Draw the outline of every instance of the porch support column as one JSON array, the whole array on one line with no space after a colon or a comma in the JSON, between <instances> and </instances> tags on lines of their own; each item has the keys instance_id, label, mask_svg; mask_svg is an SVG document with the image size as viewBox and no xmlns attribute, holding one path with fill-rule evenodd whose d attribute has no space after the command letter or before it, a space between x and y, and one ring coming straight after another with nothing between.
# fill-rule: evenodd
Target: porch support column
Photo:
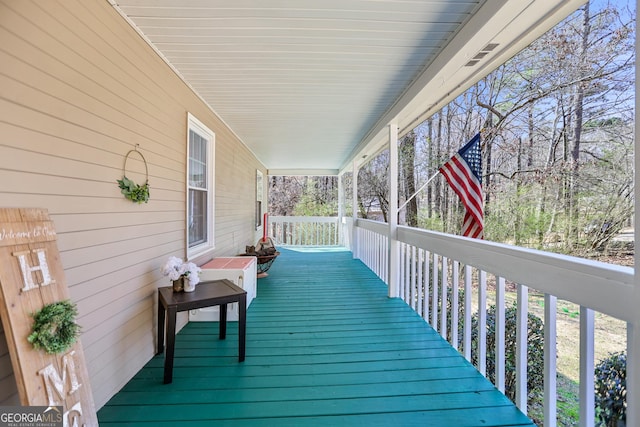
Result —
<instances>
[{"instance_id":1,"label":"porch support column","mask_svg":"<svg viewBox=\"0 0 640 427\"><path fill-rule=\"evenodd\" d=\"M398 127L397 123L390 123L389 127L389 213L388 217L389 229L388 238L389 254L389 276L388 281L390 298L395 298L399 297L400 256L400 247L397 239L398 217Z\"/></svg>"},{"instance_id":2,"label":"porch support column","mask_svg":"<svg viewBox=\"0 0 640 427\"><path fill-rule=\"evenodd\" d=\"M359 258L359 251L357 235L357 226L358 198L358 167L354 159L352 171L353 169L352 184L353 182L352 207L352 220L351 235L352 255L354 259Z\"/></svg>"},{"instance_id":3,"label":"porch support column","mask_svg":"<svg viewBox=\"0 0 640 427\"><path fill-rule=\"evenodd\" d=\"M640 392L640 326L637 319L639 315L635 314L636 321L627 323L627 381L626 385L627 389L627 393L626 397L627 401L626 424L627 427L640 427L640 399L639 401ZM638 274L636 270L636 288L635 292L636 296L636 301L640 300L638 286ZM639 233L635 233L637 238Z\"/></svg>"},{"instance_id":4,"label":"porch support column","mask_svg":"<svg viewBox=\"0 0 640 427\"><path fill-rule=\"evenodd\" d=\"M627 323L627 369L626 376L627 398L626 427L640 427L640 313L637 309L631 314L633 320ZM635 85L635 126L634 133L636 138L634 159L636 175L634 179L634 188L636 204L640 198L640 187L638 183L637 173L640 169L640 151L638 141L638 135L640 135L640 82L636 78ZM640 306L640 273L639 268L640 256L639 252L635 250L634 261L634 300L636 308ZM634 234L635 242L640 241L640 212L636 207L634 215ZM636 77L640 71L640 64L636 60L635 69ZM640 39L640 33L636 32L636 47ZM636 10L636 20L639 15Z\"/></svg>"},{"instance_id":5,"label":"porch support column","mask_svg":"<svg viewBox=\"0 0 640 427\"><path fill-rule=\"evenodd\" d=\"M344 201L345 203L343 180L343 174L339 174L337 178L338 180L338 220L336 225L337 241L337 245L345 245L344 232L343 224L344 210Z\"/></svg>"}]
</instances>

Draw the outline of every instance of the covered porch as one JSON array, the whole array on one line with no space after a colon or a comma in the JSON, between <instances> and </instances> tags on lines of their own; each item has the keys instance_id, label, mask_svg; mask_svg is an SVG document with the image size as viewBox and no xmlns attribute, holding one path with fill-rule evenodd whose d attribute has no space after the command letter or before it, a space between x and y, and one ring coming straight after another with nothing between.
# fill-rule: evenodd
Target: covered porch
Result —
<instances>
[{"instance_id":1,"label":"covered porch","mask_svg":"<svg viewBox=\"0 0 640 427\"><path fill-rule=\"evenodd\" d=\"M97 413L102 426L153 425L303 426L422 425L485 426L534 425L518 409L401 299L389 299L386 284L344 248L321 248L314 250L281 249L281 254L268 276L258 281L258 295L247 312L247 353L245 362L237 363L237 323L231 325L230 334L224 342L217 339L217 323L192 321L178 334L173 384L162 384L163 355L156 356L118 393Z\"/></svg>"},{"instance_id":2,"label":"covered porch","mask_svg":"<svg viewBox=\"0 0 640 427\"><path fill-rule=\"evenodd\" d=\"M215 338L215 325L181 321L173 385L162 385L162 356L155 356L157 288L168 284L160 269L168 257L176 256L202 264L215 257L236 256L263 234L260 214L267 210L267 188L257 186L258 177L274 175L354 175L366 161L386 147L397 147L398 138L578 7L582 1L538 0L523 2L475 0L425 2L361 1L294 2L222 1L117 0L48 2L0 0L1 53L0 190L4 206L46 208L54 221L71 299L78 304L83 346L100 425L302 425L527 425L527 341L520 338L517 345L517 389L515 406L504 397L504 311L496 313L496 387L485 379L487 344L480 345L480 365L470 365L471 306L486 320L488 275L496 281L496 299L504 309L504 281L517 284L519 337L526 336L527 294L530 287L545 294L545 426L556 426L556 299L580 305L580 425L593 426L594 315L602 312L628 324L629 396L627 426L640 426L637 395L640 388L640 290L633 269L361 219L353 211L322 222L336 239L295 244L340 245L349 250L322 254L285 251L260 285L249 312L247 360L239 365L233 333L222 343ZM195 164L206 159L206 225L198 234L207 244L194 251L192 199ZM18 405L19 398L8 347L0 338L0 405ZM126 173L152 188L149 203L135 204L123 198L115 181ZM207 156L196 157L189 141L195 129L205 135ZM470 289L473 284L480 291L473 301L469 291L460 299L454 289ZM128 152L139 150L145 157L127 165ZM390 188L397 189L397 173L391 173ZM443 298L451 296L451 317Z\"/></svg>"}]
</instances>

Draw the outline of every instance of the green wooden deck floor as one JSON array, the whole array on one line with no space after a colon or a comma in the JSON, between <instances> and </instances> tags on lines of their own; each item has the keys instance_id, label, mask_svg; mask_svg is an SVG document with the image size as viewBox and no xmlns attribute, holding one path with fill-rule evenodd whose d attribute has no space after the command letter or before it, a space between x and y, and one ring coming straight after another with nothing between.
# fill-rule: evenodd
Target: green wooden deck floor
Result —
<instances>
[{"instance_id":1,"label":"green wooden deck floor","mask_svg":"<svg viewBox=\"0 0 640 427\"><path fill-rule=\"evenodd\" d=\"M258 280L258 295L247 312L247 354L245 362L237 363L237 322L231 323L226 341L217 340L217 322L190 322L177 336L173 384L163 385L163 356L156 356L116 395L98 413L100 425L135 426L264 426L497 426L534 425L517 408L401 300L388 298L386 285L359 261L352 259L350 252L299 252L283 249L266 278Z\"/></svg>"}]
</instances>

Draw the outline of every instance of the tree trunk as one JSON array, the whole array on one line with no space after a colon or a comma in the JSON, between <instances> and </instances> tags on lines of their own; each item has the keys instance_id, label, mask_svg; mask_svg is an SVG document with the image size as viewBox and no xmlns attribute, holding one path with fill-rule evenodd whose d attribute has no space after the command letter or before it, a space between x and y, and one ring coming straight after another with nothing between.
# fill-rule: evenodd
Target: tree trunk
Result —
<instances>
[{"instance_id":1,"label":"tree trunk","mask_svg":"<svg viewBox=\"0 0 640 427\"><path fill-rule=\"evenodd\" d=\"M401 162L403 175L405 195L405 201L412 197L406 205L406 222L409 227L418 227L418 208L417 197L413 197L416 191L415 180L415 151L416 133L412 130L400 140L400 144Z\"/></svg>"},{"instance_id":2,"label":"tree trunk","mask_svg":"<svg viewBox=\"0 0 640 427\"><path fill-rule=\"evenodd\" d=\"M572 109L573 103L573 96L570 96L568 111L563 112L565 121L562 134L562 178L560 192L561 190L562 205L564 217L568 219L571 217L571 200L570 167L570 150L571 143L569 134L573 128L573 114ZM566 221L567 223L563 232L567 250L572 250L573 245L570 221Z\"/></svg>"},{"instance_id":3,"label":"tree trunk","mask_svg":"<svg viewBox=\"0 0 640 427\"><path fill-rule=\"evenodd\" d=\"M491 179L492 167L492 152L494 133L495 132L491 131L488 138L484 142L484 155L485 161L483 181L483 189L485 194L484 211L485 217L489 215L490 211L492 177ZM489 111L484 125L485 129L493 129L493 115L491 111Z\"/></svg>"},{"instance_id":4,"label":"tree trunk","mask_svg":"<svg viewBox=\"0 0 640 427\"><path fill-rule=\"evenodd\" d=\"M534 164L534 119L533 114L535 105L532 101L529 105L527 117L528 123L528 143L527 164L527 168L531 169Z\"/></svg>"},{"instance_id":5,"label":"tree trunk","mask_svg":"<svg viewBox=\"0 0 640 427\"><path fill-rule=\"evenodd\" d=\"M546 161L542 170L544 175L541 177L542 181L542 188L537 209L537 228L536 233L538 237L538 243L541 248L544 244L545 234L550 234L553 230L553 226L556 214L555 209L550 224L546 230L542 227L547 208L548 193L550 190L547 181L552 173L552 168L556 162L557 147L562 137L562 131L558 134L558 126L561 116L561 109L560 102L558 102L554 115L555 118L552 126L553 132L549 140ZM534 127L530 122L530 130Z\"/></svg>"},{"instance_id":6,"label":"tree trunk","mask_svg":"<svg viewBox=\"0 0 640 427\"><path fill-rule=\"evenodd\" d=\"M453 191L450 191L449 185L445 185L443 189L444 196L443 197L443 216L445 224L444 232L449 232L450 230L457 229L458 225L453 225L455 216L456 218L454 207L458 205L457 198ZM446 155L446 161L452 156L451 147L451 138L452 130L451 126L453 113L454 113L452 108L448 108L447 111L445 128L446 132L446 147L445 151Z\"/></svg>"},{"instance_id":7,"label":"tree trunk","mask_svg":"<svg viewBox=\"0 0 640 427\"><path fill-rule=\"evenodd\" d=\"M431 116L427 121L428 131L428 143L427 156L428 156L426 164L427 164L427 176L431 177L432 165L434 157L433 140L434 142L433 133L433 121ZM427 185L427 218L432 218L433 214L433 188L431 185ZM436 164L435 167L439 167Z\"/></svg>"},{"instance_id":8,"label":"tree trunk","mask_svg":"<svg viewBox=\"0 0 640 427\"><path fill-rule=\"evenodd\" d=\"M588 82L579 82L576 86L575 102L573 108L575 116L573 138L573 145L571 149L570 190L570 224L571 241L577 244L579 241L579 205L578 201L579 185L579 159L583 120L583 110L585 94L585 88ZM590 29L590 23L589 2L587 2L583 9L582 42L580 56L580 60L578 66L582 72L586 66L586 57L588 46L588 40Z\"/></svg>"},{"instance_id":9,"label":"tree trunk","mask_svg":"<svg viewBox=\"0 0 640 427\"><path fill-rule=\"evenodd\" d=\"M442 198L442 190L444 179L437 179L434 186L435 197L434 200L435 209L437 214L445 225L444 231L446 232L446 219L444 216ZM442 121L443 111L438 112L438 120L436 129L435 144L435 153L441 153L442 129ZM438 163L436 167L440 167L441 159L437 157Z\"/></svg>"},{"instance_id":10,"label":"tree trunk","mask_svg":"<svg viewBox=\"0 0 640 427\"><path fill-rule=\"evenodd\" d=\"M514 237L515 245L518 246L521 244L520 239L521 219L522 211L520 208L521 190L521 178L520 174L516 174L515 176L516 196L515 194L516 202L516 207L514 229ZM522 137L518 138L517 157L517 171L522 171Z\"/></svg>"}]
</instances>

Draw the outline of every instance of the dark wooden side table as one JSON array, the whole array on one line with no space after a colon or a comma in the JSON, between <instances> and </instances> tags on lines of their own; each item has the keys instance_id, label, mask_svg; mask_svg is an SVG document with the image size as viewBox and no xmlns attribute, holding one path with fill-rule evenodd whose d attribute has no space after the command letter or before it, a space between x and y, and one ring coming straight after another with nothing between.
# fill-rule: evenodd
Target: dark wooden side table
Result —
<instances>
[{"instance_id":1,"label":"dark wooden side table","mask_svg":"<svg viewBox=\"0 0 640 427\"><path fill-rule=\"evenodd\" d=\"M156 354L160 354L164 351L165 319L166 314L167 345L164 368L164 384L172 382L175 341L176 318L177 312L219 305L220 306L219 339L224 340L226 336L227 304L238 302L239 310L238 330L239 334L239 362L245 361L246 327L246 300L247 292L226 279L205 281L198 284L193 292L184 292L174 293L172 287L164 287L158 288L158 349Z\"/></svg>"}]
</instances>

